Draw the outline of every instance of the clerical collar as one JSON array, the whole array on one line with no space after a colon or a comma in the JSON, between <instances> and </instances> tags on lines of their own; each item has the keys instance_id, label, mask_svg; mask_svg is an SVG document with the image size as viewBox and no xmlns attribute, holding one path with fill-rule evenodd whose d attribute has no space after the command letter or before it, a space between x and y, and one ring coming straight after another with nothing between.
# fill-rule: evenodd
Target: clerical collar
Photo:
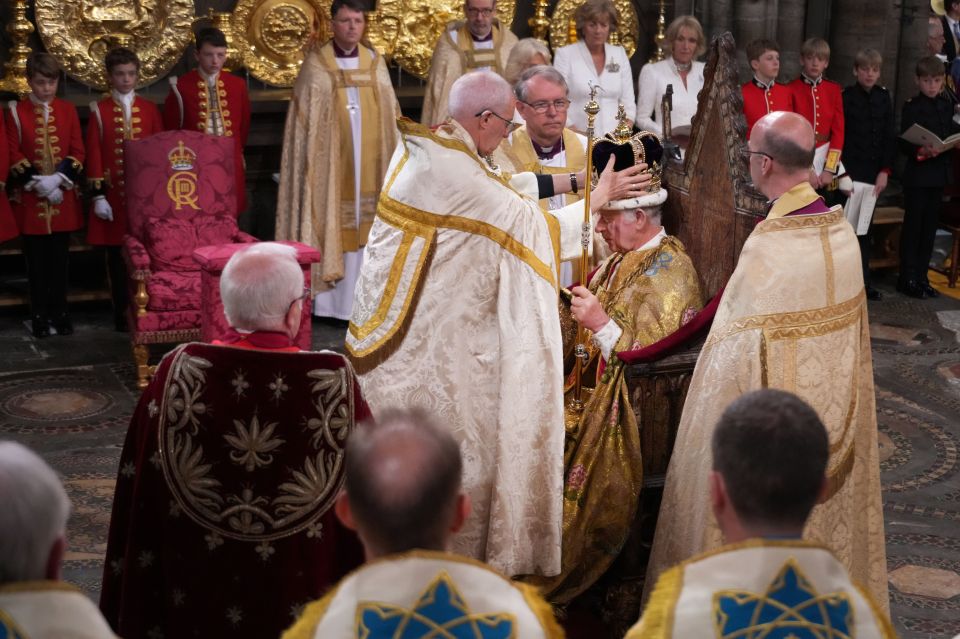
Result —
<instances>
[{"instance_id":1,"label":"clerical collar","mask_svg":"<svg viewBox=\"0 0 960 639\"><path fill-rule=\"evenodd\" d=\"M332 41L333 46L336 58L355 58L359 57L359 45L355 46L352 52L346 52L337 45L336 41Z\"/></svg>"},{"instance_id":2,"label":"clerical collar","mask_svg":"<svg viewBox=\"0 0 960 639\"><path fill-rule=\"evenodd\" d=\"M805 75L806 74L801 73L801 77L806 84L813 86L817 86L823 81L823 77L822 73L817 79L812 79Z\"/></svg>"},{"instance_id":3,"label":"clerical collar","mask_svg":"<svg viewBox=\"0 0 960 639\"><path fill-rule=\"evenodd\" d=\"M768 91L772 89L776 83L776 79L772 79L769 83L765 83L759 79L754 75L751 82L757 87L766 91Z\"/></svg>"},{"instance_id":4,"label":"clerical collar","mask_svg":"<svg viewBox=\"0 0 960 639\"><path fill-rule=\"evenodd\" d=\"M485 37L479 37L474 34L470 32L471 37L474 42L488 42L493 40L493 30L492 27L490 31Z\"/></svg>"},{"instance_id":5,"label":"clerical collar","mask_svg":"<svg viewBox=\"0 0 960 639\"><path fill-rule=\"evenodd\" d=\"M536 141L531 138L531 143L537 155L540 160L549 160L555 157L564 150L562 134L560 138L554 145L548 147L539 145Z\"/></svg>"}]
</instances>

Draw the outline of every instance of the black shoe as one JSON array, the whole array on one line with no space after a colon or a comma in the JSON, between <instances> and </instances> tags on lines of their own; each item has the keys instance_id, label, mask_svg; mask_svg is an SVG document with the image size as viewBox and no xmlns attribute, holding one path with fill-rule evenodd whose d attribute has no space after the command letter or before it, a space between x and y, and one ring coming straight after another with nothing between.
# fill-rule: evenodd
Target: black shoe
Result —
<instances>
[{"instance_id":1,"label":"black shoe","mask_svg":"<svg viewBox=\"0 0 960 639\"><path fill-rule=\"evenodd\" d=\"M896 290L910 297L918 299L923 299L926 297L924 289L921 284L914 280L911 280L903 282L898 282Z\"/></svg>"},{"instance_id":2,"label":"black shoe","mask_svg":"<svg viewBox=\"0 0 960 639\"><path fill-rule=\"evenodd\" d=\"M51 320L51 324L59 336L65 336L72 335L74 331L72 323L68 315L64 313Z\"/></svg>"},{"instance_id":3,"label":"black shoe","mask_svg":"<svg viewBox=\"0 0 960 639\"><path fill-rule=\"evenodd\" d=\"M873 301L881 301L883 297L882 293L878 290L870 286L865 286L865 293L868 300Z\"/></svg>"},{"instance_id":4,"label":"black shoe","mask_svg":"<svg viewBox=\"0 0 960 639\"><path fill-rule=\"evenodd\" d=\"M46 318L39 316L34 316L31 320L31 333L35 338L40 339L50 336L50 328L48 320Z\"/></svg>"},{"instance_id":5,"label":"black shoe","mask_svg":"<svg viewBox=\"0 0 960 639\"><path fill-rule=\"evenodd\" d=\"M919 283L920 287L927 296L931 298L938 298L941 294L927 282Z\"/></svg>"}]
</instances>

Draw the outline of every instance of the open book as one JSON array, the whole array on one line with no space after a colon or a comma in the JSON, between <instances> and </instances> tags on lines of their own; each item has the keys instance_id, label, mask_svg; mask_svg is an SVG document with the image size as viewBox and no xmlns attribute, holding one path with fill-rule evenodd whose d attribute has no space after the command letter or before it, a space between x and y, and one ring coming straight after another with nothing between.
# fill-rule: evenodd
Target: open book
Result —
<instances>
[{"instance_id":1,"label":"open book","mask_svg":"<svg viewBox=\"0 0 960 639\"><path fill-rule=\"evenodd\" d=\"M928 145L940 152L948 150L960 143L960 133L956 133L943 140L929 130L918 124L914 124L899 137L919 146L924 146Z\"/></svg>"}]
</instances>

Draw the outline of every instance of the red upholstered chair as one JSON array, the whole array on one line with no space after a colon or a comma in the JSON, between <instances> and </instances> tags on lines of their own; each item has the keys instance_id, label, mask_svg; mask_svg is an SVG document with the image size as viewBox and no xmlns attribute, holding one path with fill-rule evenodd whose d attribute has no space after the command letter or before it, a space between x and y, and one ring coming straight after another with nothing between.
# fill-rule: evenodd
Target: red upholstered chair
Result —
<instances>
[{"instance_id":1,"label":"red upholstered chair","mask_svg":"<svg viewBox=\"0 0 960 639\"><path fill-rule=\"evenodd\" d=\"M277 352L192 343L179 346L163 358L135 410L121 457L107 547L100 608L119 637L276 637L295 620L305 603L322 595L329 587L362 562L362 549L355 534L340 525L331 507L343 483L344 444L355 423L370 416L352 369L344 356L330 352Z\"/></svg>"},{"instance_id":2,"label":"red upholstered chair","mask_svg":"<svg viewBox=\"0 0 960 639\"><path fill-rule=\"evenodd\" d=\"M237 228L235 216L234 143L229 139L188 131L168 131L141 140L127 141L124 146L126 194L129 228L122 249L128 270L131 304L127 312L139 386L145 387L152 371L148 364L149 344L179 342L200 339L201 305L200 268L193 258L193 250L201 246L257 241Z\"/></svg>"}]
</instances>

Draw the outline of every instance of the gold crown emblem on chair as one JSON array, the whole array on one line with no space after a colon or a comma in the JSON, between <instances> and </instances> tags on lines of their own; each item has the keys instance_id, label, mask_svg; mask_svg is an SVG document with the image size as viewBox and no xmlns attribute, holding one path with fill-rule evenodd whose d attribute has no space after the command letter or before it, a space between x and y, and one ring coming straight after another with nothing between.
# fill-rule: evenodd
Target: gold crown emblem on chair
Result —
<instances>
[{"instance_id":1,"label":"gold crown emblem on chair","mask_svg":"<svg viewBox=\"0 0 960 639\"><path fill-rule=\"evenodd\" d=\"M194 168L197 155L193 150L185 146L181 139L175 148L171 150L168 156L171 168L177 171L188 171Z\"/></svg>"}]
</instances>

